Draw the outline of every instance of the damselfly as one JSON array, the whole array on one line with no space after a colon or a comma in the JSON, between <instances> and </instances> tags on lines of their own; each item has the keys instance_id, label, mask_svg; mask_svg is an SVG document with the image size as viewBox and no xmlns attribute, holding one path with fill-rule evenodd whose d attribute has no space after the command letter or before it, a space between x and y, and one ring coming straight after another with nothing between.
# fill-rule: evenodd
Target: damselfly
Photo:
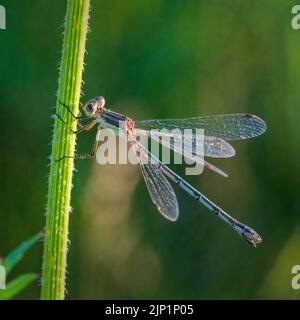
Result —
<instances>
[{"instance_id":1,"label":"damselfly","mask_svg":"<svg viewBox=\"0 0 300 320\"><path fill-rule=\"evenodd\" d=\"M96 125L98 125L97 135L102 128L113 128L117 134L121 132L123 134L131 137L130 142L133 145L135 152L139 154L141 170L148 190L151 198L160 213L166 218L172 221L178 220L179 210L177 199L174 191L166 177L172 181L225 222L230 225L249 243L254 246L263 241L258 233L251 228L235 219L228 214L179 176L156 157L142 144L136 138L137 134L148 135L150 136L149 129L195 129L199 128L204 130L204 156L219 158L224 158L234 156L235 150L227 141L239 140L251 138L259 135L265 132L266 128L265 122L257 116L246 114L231 114L197 117L177 120L175 119L134 121L130 118L122 114L104 108L105 99L100 96L89 101L83 108L84 116L75 116L70 109L65 104L61 103L72 115L78 121L79 129L72 132L77 133L90 130ZM87 156L79 156L74 158L85 159L95 157L99 142L96 138L92 154ZM221 170L203 159L204 166L225 176L227 175ZM183 151L174 143L167 146L177 153L181 153ZM197 159L198 154L193 148L189 156ZM80 121L86 119L91 121L84 125ZM70 156L63 156L55 161L59 161ZM64 119L57 113L56 114L64 123ZM146 159L147 157L148 161L142 161Z\"/></svg>"}]
</instances>

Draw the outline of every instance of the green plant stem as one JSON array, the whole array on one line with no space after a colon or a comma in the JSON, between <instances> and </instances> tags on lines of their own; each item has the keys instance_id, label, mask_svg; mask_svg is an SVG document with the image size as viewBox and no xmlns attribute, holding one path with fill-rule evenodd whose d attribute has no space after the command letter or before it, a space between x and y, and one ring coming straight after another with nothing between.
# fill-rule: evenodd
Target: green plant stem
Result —
<instances>
[{"instance_id":1,"label":"green plant stem","mask_svg":"<svg viewBox=\"0 0 300 320\"><path fill-rule=\"evenodd\" d=\"M89 8L90 0L68 0L61 62L58 89L56 109L57 113L61 115L67 123L65 126L56 116L54 127L50 168L46 214L45 241L44 245L41 298L51 300L64 299L65 291L66 265L66 260L68 244L68 234L72 180L74 165L74 159L68 158L57 162L54 160L64 156L74 156L76 137L69 128L76 130L76 121L66 109L58 102L60 101L66 104L76 116L78 113L82 78L83 64L85 49L86 36L88 28Z\"/></svg>"}]
</instances>

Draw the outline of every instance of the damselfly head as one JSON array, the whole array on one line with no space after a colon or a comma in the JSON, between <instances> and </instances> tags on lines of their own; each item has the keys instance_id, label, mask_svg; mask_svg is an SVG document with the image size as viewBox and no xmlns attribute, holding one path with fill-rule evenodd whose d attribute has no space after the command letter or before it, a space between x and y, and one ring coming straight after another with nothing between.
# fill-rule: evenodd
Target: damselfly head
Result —
<instances>
[{"instance_id":1,"label":"damselfly head","mask_svg":"<svg viewBox=\"0 0 300 320\"><path fill-rule=\"evenodd\" d=\"M101 108L102 110L105 104L105 100L104 97L100 96L97 96L97 97L91 100L84 106L84 110L86 113L86 114L91 116L96 115L100 113L101 113Z\"/></svg>"}]
</instances>

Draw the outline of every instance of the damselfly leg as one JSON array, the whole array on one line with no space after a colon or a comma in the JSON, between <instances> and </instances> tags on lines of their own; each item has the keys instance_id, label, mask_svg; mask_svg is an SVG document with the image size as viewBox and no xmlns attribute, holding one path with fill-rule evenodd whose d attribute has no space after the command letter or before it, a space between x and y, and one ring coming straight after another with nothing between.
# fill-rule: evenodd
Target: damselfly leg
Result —
<instances>
[{"instance_id":1,"label":"damselfly leg","mask_svg":"<svg viewBox=\"0 0 300 320\"><path fill-rule=\"evenodd\" d=\"M58 102L60 102L58 103L65 107L72 116L74 119L78 120L82 120L87 119L92 117L88 116L76 116L68 106L64 103L59 100ZM80 114L83 114L82 104L80 104Z\"/></svg>"},{"instance_id":2,"label":"damselfly leg","mask_svg":"<svg viewBox=\"0 0 300 320\"><path fill-rule=\"evenodd\" d=\"M91 117L89 116L75 116L75 115L68 106L60 101L59 102L60 104L66 108L73 118L77 120L77 124L79 127L79 129L75 130L72 129L60 115L56 112L53 114L58 117L58 119L62 121L62 122L72 133L77 135L78 134L84 131L89 131L96 125L97 121L93 120L88 123L83 125L80 121L86 119L91 119ZM57 162L61 161L61 160L69 158L85 160L86 159L90 159L95 157L97 148L98 146L98 142L96 138L94 145L93 146L92 153L87 155L81 155L69 156L65 155L55 160Z\"/></svg>"},{"instance_id":3,"label":"damselfly leg","mask_svg":"<svg viewBox=\"0 0 300 320\"><path fill-rule=\"evenodd\" d=\"M69 129L72 133L76 134L86 130L87 127L88 129L88 124L86 125L84 125L79 121L87 119L91 119L91 117L89 116L75 116L75 115L68 106L60 101L58 101L71 115L76 121L77 119L77 124L79 127L79 129L77 130L73 130L66 122L61 115L59 115L55 110L54 115L55 116L57 116ZM82 110L82 107L81 108ZM86 128L83 128L84 127Z\"/></svg>"},{"instance_id":4,"label":"damselfly leg","mask_svg":"<svg viewBox=\"0 0 300 320\"><path fill-rule=\"evenodd\" d=\"M68 156L62 156L61 158L55 159L55 162L57 162L61 161L65 159L85 160L89 160L90 159L95 158L98 146L99 146L99 141L97 138L100 131L100 129L98 126L96 138L94 143L93 145L92 152L91 154L81 155ZM95 125L94 123L93 126ZM92 127L89 129L90 130ZM86 129L85 131L87 131Z\"/></svg>"}]
</instances>

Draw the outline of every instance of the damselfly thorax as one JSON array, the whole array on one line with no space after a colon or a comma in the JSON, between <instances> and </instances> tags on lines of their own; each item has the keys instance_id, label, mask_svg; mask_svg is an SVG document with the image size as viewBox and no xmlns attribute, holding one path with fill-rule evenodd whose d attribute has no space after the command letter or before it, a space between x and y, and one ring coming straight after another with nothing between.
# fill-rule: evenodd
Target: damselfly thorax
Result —
<instances>
[{"instance_id":1,"label":"damselfly thorax","mask_svg":"<svg viewBox=\"0 0 300 320\"><path fill-rule=\"evenodd\" d=\"M104 109L101 115L97 119L97 121L100 127L104 129L110 129L114 130L118 129L123 131L122 133L126 135L132 133L134 128L134 121L130 118L122 114L112 111L108 109Z\"/></svg>"}]
</instances>

